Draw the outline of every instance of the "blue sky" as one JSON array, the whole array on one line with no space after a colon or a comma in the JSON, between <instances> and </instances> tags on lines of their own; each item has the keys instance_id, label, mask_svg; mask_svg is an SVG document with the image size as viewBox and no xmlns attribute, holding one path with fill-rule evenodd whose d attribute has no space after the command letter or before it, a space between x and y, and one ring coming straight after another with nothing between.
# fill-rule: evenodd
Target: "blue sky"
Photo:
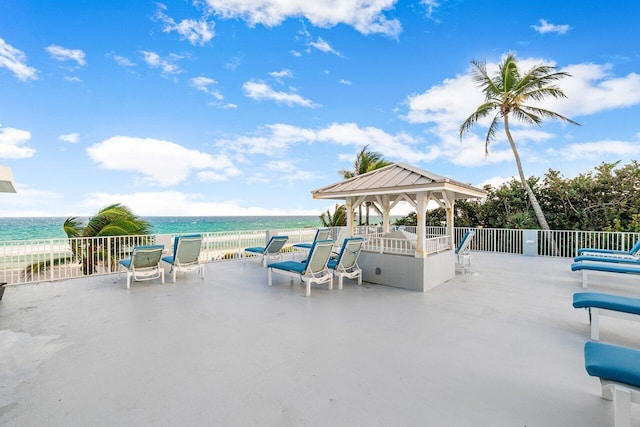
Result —
<instances>
[{"instance_id":1,"label":"blue sky","mask_svg":"<svg viewBox=\"0 0 640 427\"><path fill-rule=\"evenodd\" d=\"M634 1L600 2L568 1L512 2L507 10L497 1L431 0L283 0L61 1L3 0L0 4L0 164L11 167L18 187L18 194L0 194L0 216L51 216L88 215L113 202L123 202L140 215L253 215L318 214L335 204L331 201L313 201L309 192L342 179L336 171L351 168L357 152L367 144L390 161L402 161L473 185L498 184L517 174L512 154L502 131L484 156L485 123L480 123L460 142L457 129L484 99L469 75L472 60L485 60L491 71L505 54L514 51L523 70L539 64L552 65L573 75L558 84L569 98L541 105L578 121L581 127L551 121L534 128L511 123L527 175L541 176L551 167L568 177L591 170L600 163L640 159L640 51L637 28L640 4Z\"/></svg>"}]
</instances>

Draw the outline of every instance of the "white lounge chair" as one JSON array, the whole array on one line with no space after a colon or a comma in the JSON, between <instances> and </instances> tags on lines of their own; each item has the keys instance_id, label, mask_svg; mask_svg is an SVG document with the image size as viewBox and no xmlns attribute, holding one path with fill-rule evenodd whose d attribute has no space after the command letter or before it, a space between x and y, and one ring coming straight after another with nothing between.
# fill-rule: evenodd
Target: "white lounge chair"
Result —
<instances>
[{"instance_id":1,"label":"white lounge chair","mask_svg":"<svg viewBox=\"0 0 640 427\"><path fill-rule=\"evenodd\" d=\"M309 251L314 243L317 241L330 239L330 235L331 233L329 228L319 228L316 232L313 242L306 242L294 244L293 247L294 249L298 249L302 251Z\"/></svg>"},{"instance_id":2,"label":"white lounge chair","mask_svg":"<svg viewBox=\"0 0 640 427\"><path fill-rule=\"evenodd\" d=\"M573 294L573 308L584 308L588 310L591 327L591 340L599 341L599 334L600 316L606 316L631 320L640 321L640 298L634 298L622 296L600 293L583 292Z\"/></svg>"},{"instance_id":3,"label":"white lounge chair","mask_svg":"<svg viewBox=\"0 0 640 427\"><path fill-rule=\"evenodd\" d=\"M160 267L160 263L164 246L162 245L146 245L144 246L138 246L134 247L130 259L119 260L119 264L126 269L127 275L127 289L129 289L132 281L142 281L160 278L164 285L164 269ZM119 270L119 275L123 271Z\"/></svg>"},{"instance_id":4,"label":"white lounge chair","mask_svg":"<svg viewBox=\"0 0 640 427\"><path fill-rule=\"evenodd\" d=\"M357 237L345 238L337 259L328 261L327 266L334 271L334 275L338 277L338 289L342 289L343 285L343 280L345 277L351 279L358 279L358 285L362 285L362 271L357 264L357 260L364 242L364 238L359 236Z\"/></svg>"},{"instance_id":5,"label":"white lounge chair","mask_svg":"<svg viewBox=\"0 0 640 427\"><path fill-rule=\"evenodd\" d=\"M173 283L176 283L176 275L177 271L188 272L198 270L201 278L204 279L204 267L200 260L200 255L202 244L202 235L189 235L187 236L179 236L175 237L173 255L162 257L162 261L171 265L170 273L172 272Z\"/></svg>"},{"instance_id":6,"label":"white lounge chair","mask_svg":"<svg viewBox=\"0 0 640 427\"><path fill-rule=\"evenodd\" d=\"M309 297L311 293L311 284L315 283L319 284L328 283L328 289L332 291L333 285L333 273L328 269L327 264L333 248L333 240L316 241L311 247L308 258L304 261L300 262L296 261L286 261L274 263L268 265L268 284L272 287L272 273L274 272L294 278L298 278L304 283L306 283L306 296Z\"/></svg>"},{"instance_id":7,"label":"white lounge chair","mask_svg":"<svg viewBox=\"0 0 640 427\"><path fill-rule=\"evenodd\" d=\"M585 255L607 256L616 257L632 257L637 259L640 255L640 239L629 251L613 250L606 249L588 248L580 248L577 250L578 256Z\"/></svg>"},{"instance_id":8,"label":"white lounge chair","mask_svg":"<svg viewBox=\"0 0 640 427\"><path fill-rule=\"evenodd\" d=\"M470 247L471 242L476 234L475 230L468 230L463 236L455 250L457 264L464 266L465 265L470 265L471 260Z\"/></svg>"},{"instance_id":9,"label":"white lounge chair","mask_svg":"<svg viewBox=\"0 0 640 427\"><path fill-rule=\"evenodd\" d=\"M288 240L288 236L282 236L278 235L276 236L272 236L266 246L262 247L250 247L244 249L245 253L244 257L246 262L246 254L248 253L251 255L260 255L262 258L262 263L263 267L266 266L267 259L275 258L282 260L282 250Z\"/></svg>"}]
</instances>

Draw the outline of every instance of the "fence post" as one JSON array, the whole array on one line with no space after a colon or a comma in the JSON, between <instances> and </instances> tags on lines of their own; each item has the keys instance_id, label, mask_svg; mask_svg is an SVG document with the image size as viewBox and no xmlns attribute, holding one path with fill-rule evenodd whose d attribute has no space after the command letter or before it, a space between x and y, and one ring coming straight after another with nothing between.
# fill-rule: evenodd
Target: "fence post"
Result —
<instances>
[{"instance_id":1,"label":"fence post","mask_svg":"<svg viewBox=\"0 0 640 427\"><path fill-rule=\"evenodd\" d=\"M528 256L538 256L538 230L523 230L523 246L522 251L523 255Z\"/></svg>"}]
</instances>

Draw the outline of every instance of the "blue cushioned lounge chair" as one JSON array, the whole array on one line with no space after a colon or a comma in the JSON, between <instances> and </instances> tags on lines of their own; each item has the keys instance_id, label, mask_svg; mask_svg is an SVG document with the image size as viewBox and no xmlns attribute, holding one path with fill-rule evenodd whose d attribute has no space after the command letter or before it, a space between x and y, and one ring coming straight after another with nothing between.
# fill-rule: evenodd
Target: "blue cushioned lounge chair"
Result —
<instances>
[{"instance_id":1,"label":"blue cushioned lounge chair","mask_svg":"<svg viewBox=\"0 0 640 427\"><path fill-rule=\"evenodd\" d=\"M640 351L634 349L596 342L587 342L584 347L585 367L589 375L600 378L602 399L613 401L614 407L614 427L631 427L631 402L640 403Z\"/></svg>"},{"instance_id":2,"label":"blue cushioned lounge chair","mask_svg":"<svg viewBox=\"0 0 640 427\"><path fill-rule=\"evenodd\" d=\"M583 293L575 293L573 297L573 308L584 308L588 310L591 327L591 340L599 340L599 331L600 315L605 316L640 321L640 299L601 293L581 292Z\"/></svg>"},{"instance_id":3,"label":"blue cushioned lounge chair","mask_svg":"<svg viewBox=\"0 0 640 427\"><path fill-rule=\"evenodd\" d=\"M613 250L604 249L588 248L581 248L577 250L578 256L590 254L590 255L609 256L634 257L640 257L640 239L629 251Z\"/></svg>"},{"instance_id":4,"label":"blue cushioned lounge chair","mask_svg":"<svg viewBox=\"0 0 640 427\"><path fill-rule=\"evenodd\" d=\"M322 240L326 240L330 239L330 228L321 228L317 230L313 242L306 242L294 244L293 247L297 249L310 250L313 244L317 241Z\"/></svg>"},{"instance_id":5,"label":"blue cushioned lounge chair","mask_svg":"<svg viewBox=\"0 0 640 427\"><path fill-rule=\"evenodd\" d=\"M619 263L597 262L576 262L571 265L571 271L581 271L582 275L582 288L588 288L588 272L592 271L604 273L631 274L640 274L640 265L635 265Z\"/></svg>"},{"instance_id":6,"label":"blue cushioned lounge chair","mask_svg":"<svg viewBox=\"0 0 640 427\"><path fill-rule=\"evenodd\" d=\"M362 271L357 264L357 260L364 242L364 238L359 236L357 237L345 238L338 256L337 259L329 260L327 264L328 268L333 270L334 274L338 279L338 289L342 289L343 285L343 280L345 277L351 279L358 279L358 285L362 285Z\"/></svg>"},{"instance_id":7,"label":"blue cushioned lounge chair","mask_svg":"<svg viewBox=\"0 0 640 427\"><path fill-rule=\"evenodd\" d=\"M171 270L174 284L176 281L176 275L177 271L187 272L191 271L198 270L202 280L204 277L204 267L200 260L200 255L202 244L202 235L196 235L178 236L174 238L173 255L162 257L162 261L171 265Z\"/></svg>"},{"instance_id":8,"label":"blue cushioned lounge chair","mask_svg":"<svg viewBox=\"0 0 640 427\"><path fill-rule=\"evenodd\" d=\"M245 261L246 259L246 254L253 255L260 255L262 258L262 263L263 267L266 266L267 259L274 258L282 260L282 250L288 240L288 236L272 236L266 246L262 247L250 247L244 249L245 253Z\"/></svg>"},{"instance_id":9,"label":"blue cushioned lounge chair","mask_svg":"<svg viewBox=\"0 0 640 427\"><path fill-rule=\"evenodd\" d=\"M140 281L160 278L164 285L164 269L160 267L161 256L164 249L164 245L146 245L144 246L138 246L134 247L130 259L119 260L119 264L126 269L127 275L127 289L129 289L132 281ZM122 270L118 271L120 276Z\"/></svg>"},{"instance_id":10,"label":"blue cushioned lounge chair","mask_svg":"<svg viewBox=\"0 0 640 427\"><path fill-rule=\"evenodd\" d=\"M311 284L315 283L319 284L328 283L328 289L331 290L333 286L333 275L326 265L332 252L333 244L333 240L322 240L314 243L311 248L307 259L303 262L293 261L287 261L269 264L268 267L268 284L272 287L272 272L289 276L293 281L293 278L298 278L304 283L306 283L306 296L309 297L311 292Z\"/></svg>"}]
</instances>

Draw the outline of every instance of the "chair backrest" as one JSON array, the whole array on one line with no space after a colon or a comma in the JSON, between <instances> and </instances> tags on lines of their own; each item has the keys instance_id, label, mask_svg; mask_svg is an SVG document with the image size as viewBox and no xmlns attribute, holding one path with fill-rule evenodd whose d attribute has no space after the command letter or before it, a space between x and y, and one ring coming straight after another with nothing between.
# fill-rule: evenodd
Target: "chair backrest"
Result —
<instances>
[{"instance_id":1,"label":"chair backrest","mask_svg":"<svg viewBox=\"0 0 640 427\"><path fill-rule=\"evenodd\" d=\"M288 240L288 236L277 235L271 237L268 243L265 248L264 254L270 254L268 255L278 254L282 249Z\"/></svg>"},{"instance_id":2,"label":"chair backrest","mask_svg":"<svg viewBox=\"0 0 640 427\"><path fill-rule=\"evenodd\" d=\"M131 259L131 268L136 270L153 268L158 266L164 249L164 245L146 245L144 246L137 246L133 248Z\"/></svg>"},{"instance_id":3,"label":"chair backrest","mask_svg":"<svg viewBox=\"0 0 640 427\"><path fill-rule=\"evenodd\" d=\"M198 262L198 258L202 247L202 235L190 235L188 236L179 236L175 238L174 249L174 263L179 264L192 264Z\"/></svg>"},{"instance_id":4,"label":"chair backrest","mask_svg":"<svg viewBox=\"0 0 640 427\"><path fill-rule=\"evenodd\" d=\"M336 238L334 242L334 247L342 247L344 240L349 236L349 232L347 227L340 227Z\"/></svg>"},{"instance_id":5,"label":"chair backrest","mask_svg":"<svg viewBox=\"0 0 640 427\"><path fill-rule=\"evenodd\" d=\"M310 250L309 256L306 261L306 268L304 274L315 274L325 270L328 261L333 248L333 240L323 240L314 242Z\"/></svg>"},{"instance_id":6,"label":"chair backrest","mask_svg":"<svg viewBox=\"0 0 640 427\"><path fill-rule=\"evenodd\" d=\"M640 240L638 240L638 241L630 251L629 251L631 255L637 256L635 255L640 255Z\"/></svg>"},{"instance_id":7,"label":"chair backrest","mask_svg":"<svg viewBox=\"0 0 640 427\"><path fill-rule=\"evenodd\" d=\"M475 235L475 230L468 230L463 236L459 243L459 244L455 251L456 254L468 248L471 242L471 241Z\"/></svg>"},{"instance_id":8,"label":"chair backrest","mask_svg":"<svg viewBox=\"0 0 640 427\"><path fill-rule=\"evenodd\" d=\"M356 263L364 242L364 238L360 236L355 237L346 238L343 244L336 263L336 268L340 267L345 270L352 268Z\"/></svg>"},{"instance_id":9,"label":"chair backrest","mask_svg":"<svg viewBox=\"0 0 640 427\"><path fill-rule=\"evenodd\" d=\"M314 240L314 242L323 240L327 240L331 238L330 237L331 232L329 228L321 228L317 230Z\"/></svg>"}]
</instances>

